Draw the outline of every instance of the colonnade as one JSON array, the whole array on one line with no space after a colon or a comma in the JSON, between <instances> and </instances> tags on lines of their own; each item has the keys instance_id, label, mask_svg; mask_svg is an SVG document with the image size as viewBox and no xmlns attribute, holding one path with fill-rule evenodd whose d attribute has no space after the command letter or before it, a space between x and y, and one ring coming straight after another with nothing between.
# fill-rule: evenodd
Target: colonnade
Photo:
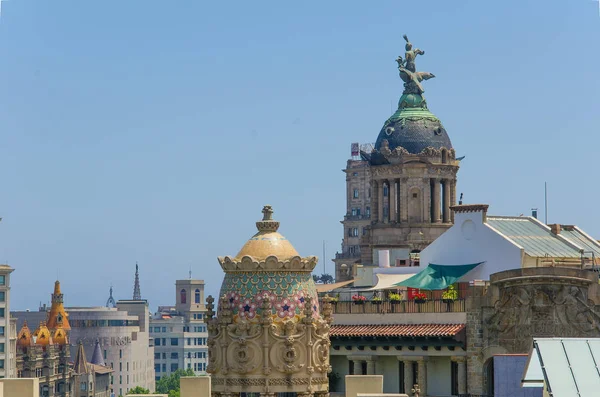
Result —
<instances>
[{"instance_id":1,"label":"colonnade","mask_svg":"<svg viewBox=\"0 0 600 397\"><path fill-rule=\"evenodd\" d=\"M409 394L416 382L419 386L420 390L426 395L427 385L427 366L428 356L397 356L398 361L403 363L404 391L399 391ZM372 375L376 374L376 363L379 356L373 355L365 356L348 356L348 360L352 363L353 375ZM452 356L451 361L457 363L457 372L458 394L463 395L467 393L466 360L465 356ZM366 363L366 373L363 373L363 363Z\"/></svg>"},{"instance_id":2,"label":"colonnade","mask_svg":"<svg viewBox=\"0 0 600 397\"><path fill-rule=\"evenodd\" d=\"M372 207L371 218L377 223L399 223L411 221L411 223L448 223L453 222L453 215L449 208L456 203L456 180L448 178L423 178L423 184L415 189L408 191L407 178L389 178L372 181ZM411 204L412 199L418 200L419 205Z\"/></svg>"}]
</instances>

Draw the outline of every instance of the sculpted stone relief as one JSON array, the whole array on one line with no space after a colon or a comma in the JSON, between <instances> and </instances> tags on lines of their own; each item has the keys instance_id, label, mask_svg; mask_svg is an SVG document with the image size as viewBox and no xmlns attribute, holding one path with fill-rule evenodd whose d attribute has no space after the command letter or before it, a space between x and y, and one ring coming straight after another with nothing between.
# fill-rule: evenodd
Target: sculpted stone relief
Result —
<instances>
[{"instance_id":1,"label":"sculpted stone relief","mask_svg":"<svg viewBox=\"0 0 600 397\"><path fill-rule=\"evenodd\" d=\"M484 322L487 327L489 344L497 344L505 348L512 353L527 353L531 346L531 338L535 336L540 337L548 336L575 337L600 336L600 316L595 310L593 302L587 300L588 287L560 284L551 284L537 285L516 285L500 288L500 299L495 303L493 314Z\"/></svg>"},{"instance_id":2,"label":"sculpted stone relief","mask_svg":"<svg viewBox=\"0 0 600 397\"><path fill-rule=\"evenodd\" d=\"M327 391L327 374L330 370L329 357L330 342L329 337L332 310L331 303L324 303L322 309L322 317L314 317L312 299L308 297L301 316L277 322L272 313L272 302L268 299L262 300L256 319L233 322L228 297L224 295L220 301L219 318L214 317L214 300L211 296L207 300L207 315L205 319L209 332L208 346L209 350L209 363L206 371L213 374L213 391L220 393L247 391L268 392L277 387L299 386L303 392L318 393Z\"/></svg>"}]
</instances>

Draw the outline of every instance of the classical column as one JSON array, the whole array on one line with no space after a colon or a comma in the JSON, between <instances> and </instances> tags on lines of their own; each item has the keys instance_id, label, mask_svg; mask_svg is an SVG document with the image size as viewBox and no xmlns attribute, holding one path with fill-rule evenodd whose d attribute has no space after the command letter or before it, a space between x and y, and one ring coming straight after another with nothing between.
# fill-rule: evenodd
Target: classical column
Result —
<instances>
[{"instance_id":1,"label":"classical column","mask_svg":"<svg viewBox=\"0 0 600 397\"><path fill-rule=\"evenodd\" d=\"M380 219L379 216L379 183L373 179L371 188L372 190L372 205L371 216L374 223L378 223Z\"/></svg>"},{"instance_id":2,"label":"classical column","mask_svg":"<svg viewBox=\"0 0 600 397\"><path fill-rule=\"evenodd\" d=\"M431 185L432 189L431 193L432 197L433 212L433 216L432 223L440 223L440 211L441 207L440 200L440 183L438 179L432 177L432 181Z\"/></svg>"},{"instance_id":3,"label":"classical column","mask_svg":"<svg viewBox=\"0 0 600 397\"><path fill-rule=\"evenodd\" d=\"M397 198L396 191L396 183L395 179L391 179L390 181L389 179L389 218L390 222L397 222L397 207L396 196Z\"/></svg>"},{"instance_id":4,"label":"classical column","mask_svg":"<svg viewBox=\"0 0 600 397\"><path fill-rule=\"evenodd\" d=\"M403 361L404 365L404 388L405 388L403 392L406 394L410 394L410 391L413 386L413 361L405 358L407 357L398 356L397 359Z\"/></svg>"},{"instance_id":5,"label":"classical column","mask_svg":"<svg viewBox=\"0 0 600 397\"><path fill-rule=\"evenodd\" d=\"M450 206L452 206L456 205L456 181L457 180L453 179L450 182ZM450 221L454 223L454 213L452 210L450 213Z\"/></svg>"},{"instance_id":6,"label":"classical column","mask_svg":"<svg viewBox=\"0 0 600 397\"><path fill-rule=\"evenodd\" d=\"M398 202L399 222L407 222L408 218L408 205L409 199L407 190L408 178L400 178L398 182Z\"/></svg>"},{"instance_id":7,"label":"classical column","mask_svg":"<svg viewBox=\"0 0 600 397\"><path fill-rule=\"evenodd\" d=\"M417 360L418 366L418 383L420 387L421 392L426 396L427 394L427 358L425 357L421 357Z\"/></svg>"},{"instance_id":8,"label":"classical column","mask_svg":"<svg viewBox=\"0 0 600 397\"><path fill-rule=\"evenodd\" d=\"M423 214L422 223L429 223L434 221L431 218L432 201L431 186L431 178L422 178L422 198ZM408 193L409 200L411 199L409 190Z\"/></svg>"},{"instance_id":9,"label":"classical column","mask_svg":"<svg viewBox=\"0 0 600 397\"><path fill-rule=\"evenodd\" d=\"M353 365L353 369L354 375L363 375L362 372L362 361L358 360L359 359L354 359L353 361L352 359Z\"/></svg>"},{"instance_id":10,"label":"classical column","mask_svg":"<svg viewBox=\"0 0 600 397\"><path fill-rule=\"evenodd\" d=\"M383 222L384 220L384 215L383 210L384 204L383 206L384 190L385 182L386 181L382 180L377 184L379 185L378 194L378 216L379 222Z\"/></svg>"},{"instance_id":11,"label":"classical column","mask_svg":"<svg viewBox=\"0 0 600 397\"><path fill-rule=\"evenodd\" d=\"M367 371L366 375L374 375L375 373L375 365L376 357L375 359L374 357L367 360L366 361Z\"/></svg>"},{"instance_id":12,"label":"classical column","mask_svg":"<svg viewBox=\"0 0 600 397\"><path fill-rule=\"evenodd\" d=\"M443 221L445 223L449 223L450 221L450 200L451 182L448 178L443 181Z\"/></svg>"},{"instance_id":13,"label":"classical column","mask_svg":"<svg viewBox=\"0 0 600 397\"><path fill-rule=\"evenodd\" d=\"M458 371L457 375L458 381L458 395L467 394L467 387L466 364L466 358L463 356L456 356L451 358L453 361L457 363Z\"/></svg>"}]
</instances>

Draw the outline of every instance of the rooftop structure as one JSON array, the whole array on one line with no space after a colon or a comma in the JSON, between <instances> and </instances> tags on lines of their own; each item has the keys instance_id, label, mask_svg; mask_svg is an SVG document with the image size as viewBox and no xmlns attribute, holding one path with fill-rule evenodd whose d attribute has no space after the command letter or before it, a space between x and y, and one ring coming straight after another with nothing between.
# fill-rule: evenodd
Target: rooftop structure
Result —
<instances>
[{"instance_id":1,"label":"rooftop structure","mask_svg":"<svg viewBox=\"0 0 600 397\"><path fill-rule=\"evenodd\" d=\"M207 370L212 376L212 391L218 396L246 393L285 393L312 394L323 397L328 394L329 350L329 325L331 321L331 305L326 302L320 307L311 273L317 262L316 256L301 257L289 241L278 232L279 222L272 219L273 209L266 205L263 209L263 219L256 223L258 231L242 248L235 257L219 257L219 262L225 273L225 278L221 287L217 318L213 317L214 299L208 296L206 323L208 327L209 363Z\"/></svg>"}]
</instances>

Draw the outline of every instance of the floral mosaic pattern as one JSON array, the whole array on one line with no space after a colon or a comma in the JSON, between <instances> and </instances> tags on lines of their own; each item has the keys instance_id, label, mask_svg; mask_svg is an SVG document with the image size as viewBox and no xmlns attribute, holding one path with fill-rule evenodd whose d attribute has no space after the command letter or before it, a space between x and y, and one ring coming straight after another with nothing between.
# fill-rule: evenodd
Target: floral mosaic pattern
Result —
<instances>
[{"instance_id":1,"label":"floral mosaic pattern","mask_svg":"<svg viewBox=\"0 0 600 397\"><path fill-rule=\"evenodd\" d=\"M282 272L242 272L226 274L220 292L220 296L225 295L229 303L229 307L232 311L234 320L243 320L250 321L256 319L261 310L263 300L268 299L271 305L272 311L271 315L275 321L294 319L299 319L303 314L308 297L312 297L313 315L318 318L319 312L317 293L310 273Z\"/></svg>"}]
</instances>

